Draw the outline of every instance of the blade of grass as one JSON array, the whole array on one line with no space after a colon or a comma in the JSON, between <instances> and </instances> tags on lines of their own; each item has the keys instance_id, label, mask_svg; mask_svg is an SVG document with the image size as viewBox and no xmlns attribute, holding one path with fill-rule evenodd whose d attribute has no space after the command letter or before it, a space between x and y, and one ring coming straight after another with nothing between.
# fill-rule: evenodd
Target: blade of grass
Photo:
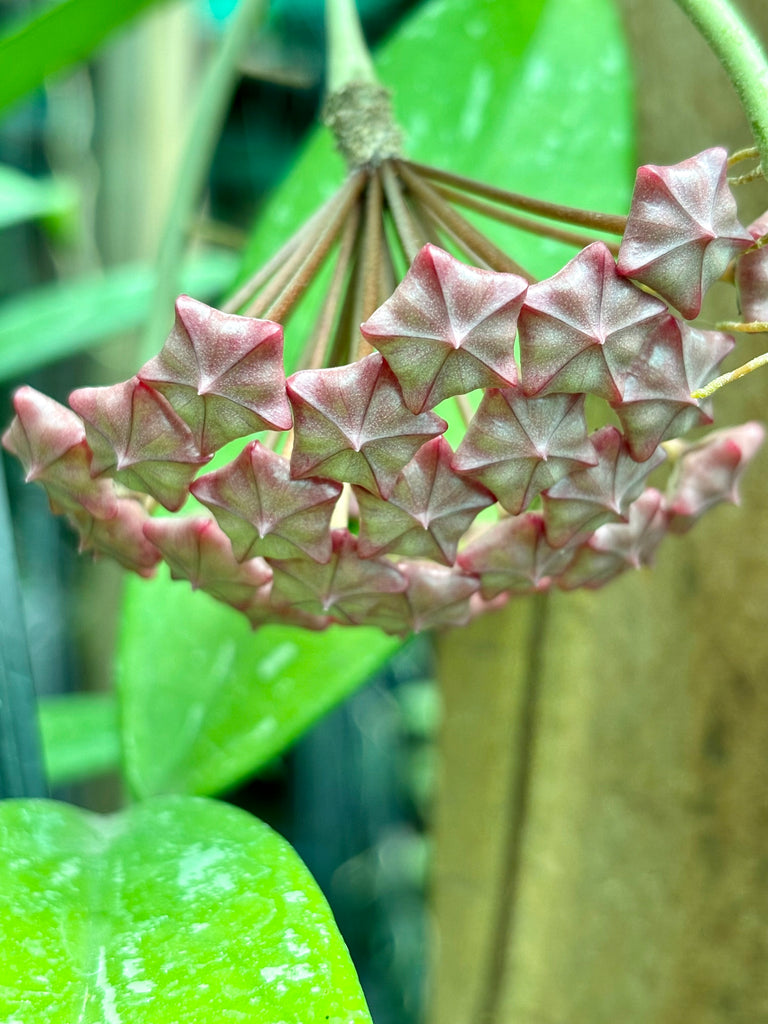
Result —
<instances>
[{"instance_id":1,"label":"blade of grass","mask_svg":"<svg viewBox=\"0 0 768 1024\"><path fill-rule=\"evenodd\" d=\"M201 83L196 106L181 162L181 167L166 221L157 261L157 283L142 344L141 358L151 358L156 352L165 332L173 321L173 302L177 292L178 272L197 205L201 196L227 107L239 75L239 62L245 51L255 26L266 14L267 0L241 0L229 20L223 38L208 67Z\"/></svg>"},{"instance_id":2,"label":"blade of grass","mask_svg":"<svg viewBox=\"0 0 768 1024\"><path fill-rule=\"evenodd\" d=\"M0 455L0 797L34 797L47 795L36 713L36 703L26 631L23 613L10 514L7 499L3 461Z\"/></svg>"}]
</instances>

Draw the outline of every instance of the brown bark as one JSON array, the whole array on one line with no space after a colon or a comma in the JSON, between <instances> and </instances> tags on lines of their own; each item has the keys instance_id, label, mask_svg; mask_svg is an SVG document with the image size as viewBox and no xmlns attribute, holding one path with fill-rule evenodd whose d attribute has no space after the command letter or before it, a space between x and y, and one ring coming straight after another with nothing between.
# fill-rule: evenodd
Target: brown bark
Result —
<instances>
[{"instance_id":1,"label":"brown bark","mask_svg":"<svg viewBox=\"0 0 768 1024\"><path fill-rule=\"evenodd\" d=\"M745 480L742 506L715 509L688 536L666 540L654 570L633 573L601 590L518 602L438 641L438 666L446 706L441 787L435 813L434 921L437 934L431 1024L753 1024L768 1015L768 452L762 452ZM749 141L733 92L709 53L670 0L621 0L637 64L640 162L673 162L718 142L734 150ZM756 374L717 396L717 425L765 417L768 377ZM762 0L739 4L768 39L768 10ZM727 288L719 286L705 318L729 314ZM766 335L740 343L740 362L766 348ZM768 190L752 190L747 219L768 205Z\"/></svg>"}]
</instances>

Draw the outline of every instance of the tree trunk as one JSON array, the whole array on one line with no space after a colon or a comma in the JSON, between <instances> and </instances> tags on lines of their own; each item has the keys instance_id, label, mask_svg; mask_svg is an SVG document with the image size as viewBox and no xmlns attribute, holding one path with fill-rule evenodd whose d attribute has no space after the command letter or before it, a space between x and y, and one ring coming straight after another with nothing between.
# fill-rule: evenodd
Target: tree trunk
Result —
<instances>
[{"instance_id":1,"label":"tree trunk","mask_svg":"<svg viewBox=\"0 0 768 1024\"><path fill-rule=\"evenodd\" d=\"M438 640L438 670L445 702L441 784L435 812L433 1024L751 1024L768 1019L768 520L768 450L749 469L740 510L726 505L711 512L686 537L666 539L653 570L628 574L602 590L522 600ZM670 0L621 0L636 62L640 162L672 163L712 144L742 147L750 138L734 94L707 49ZM756 374L716 397L717 426L764 417L767 377ZM739 4L768 39L768 11L763 0ZM768 204L768 191L749 187L743 217L749 220ZM727 287L704 312L708 322L733 313ZM740 342L736 364L767 348L765 334Z\"/></svg>"}]
</instances>

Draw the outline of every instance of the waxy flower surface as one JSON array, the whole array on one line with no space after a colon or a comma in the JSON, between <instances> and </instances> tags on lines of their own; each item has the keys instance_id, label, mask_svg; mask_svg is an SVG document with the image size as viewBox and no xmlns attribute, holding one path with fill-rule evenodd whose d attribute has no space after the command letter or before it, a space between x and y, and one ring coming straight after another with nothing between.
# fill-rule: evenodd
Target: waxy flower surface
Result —
<instances>
[{"instance_id":1,"label":"waxy flower surface","mask_svg":"<svg viewBox=\"0 0 768 1024\"><path fill-rule=\"evenodd\" d=\"M707 287L737 258L734 274L747 315L762 316L768 305L761 220L747 231L737 221L722 150L711 150L673 167L641 167L618 259L606 242L593 241L548 280L532 282L488 242L483 267L470 266L432 242L413 250L403 281L384 291L371 248L351 292L362 326L324 314L298 371L285 379L282 327L272 319L222 312L183 295L177 302L175 322L163 349L127 382L73 392L68 409L25 386L15 394L16 417L2 439L32 480L46 487L53 511L67 514L86 549L111 556L132 571L149 576L163 560L173 575L240 611L254 627L277 621L321 630L332 623L375 626L395 634L458 625L517 594L601 586L628 569L649 565L667 532L684 533L710 506L738 499L737 481L763 441L764 427L752 422L685 443L678 436L713 421L710 400L695 396L713 380L734 344L729 334L692 325ZM370 210L383 200L378 166L353 174L337 202L338 209ZM414 204L444 202L416 167L391 159L388 169ZM297 288L278 272L269 303L286 310ZM242 439L238 453L209 473L203 468L223 445ZM153 517L155 502L175 513L192 495L196 514ZM443 436L450 422L463 435L450 445ZM463 220L452 218L453 233L461 242Z\"/></svg>"}]
</instances>

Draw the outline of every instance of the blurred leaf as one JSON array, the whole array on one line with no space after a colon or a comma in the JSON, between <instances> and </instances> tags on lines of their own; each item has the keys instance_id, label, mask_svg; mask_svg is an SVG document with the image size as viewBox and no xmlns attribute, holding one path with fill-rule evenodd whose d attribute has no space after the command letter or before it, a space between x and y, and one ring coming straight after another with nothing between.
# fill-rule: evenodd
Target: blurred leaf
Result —
<instances>
[{"instance_id":1,"label":"blurred leaf","mask_svg":"<svg viewBox=\"0 0 768 1024\"><path fill-rule=\"evenodd\" d=\"M116 697L112 694L83 693L39 698L38 709L47 778L50 786L56 787L120 768L120 745Z\"/></svg>"},{"instance_id":2,"label":"blurred leaf","mask_svg":"<svg viewBox=\"0 0 768 1024\"><path fill-rule=\"evenodd\" d=\"M0 165L0 230L9 226L31 220L60 216L71 211L77 202L77 193L68 181L54 177L35 178L6 165Z\"/></svg>"},{"instance_id":3,"label":"blurred leaf","mask_svg":"<svg viewBox=\"0 0 768 1024\"><path fill-rule=\"evenodd\" d=\"M281 837L243 811L203 799L174 797L150 801L110 817L99 817L71 806L45 801L5 801L0 807L0 1018L7 1024L73 1024L78 1021L108 1024L145 1021L154 1024L232 1020L310 1024L370 1024L370 1018L347 952L325 900L299 858Z\"/></svg>"},{"instance_id":4,"label":"blurred leaf","mask_svg":"<svg viewBox=\"0 0 768 1024\"><path fill-rule=\"evenodd\" d=\"M627 207L633 177L630 86L626 55L617 14L609 0L494 0L468 6L464 0L442 0L424 5L402 27L378 58L382 78L394 91L398 114L405 128L410 156L549 198L611 210ZM184 586L130 579L128 583L120 671L125 753L130 784L140 793L171 789L208 793L253 770L295 738L320 714L361 682L395 642L360 631L314 634L268 628L250 637L234 615L209 603L191 617L192 599ZM314 135L296 168L270 201L248 245L241 276L261 264L344 178L344 169L327 131ZM562 245L483 222L487 232L538 274L550 274L576 253ZM286 329L286 363L295 366L323 291L323 279ZM265 681L258 657L270 665L293 652L290 665ZM225 749L239 752L230 764Z\"/></svg>"},{"instance_id":5,"label":"blurred leaf","mask_svg":"<svg viewBox=\"0 0 768 1024\"><path fill-rule=\"evenodd\" d=\"M270 761L334 705L361 685L401 643L373 629L336 627L321 633L291 627L271 626L252 631L244 616L162 573L150 581L131 578L127 582L117 676L120 699L126 779L137 797L161 792L216 793L226 789Z\"/></svg>"},{"instance_id":6,"label":"blurred leaf","mask_svg":"<svg viewBox=\"0 0 768 1024\"><path fill-rule=\"evenodd\" d=\"M110 335L138 328L146 320L155 284L155 270L148 264L128 264L109 269L103 275L56 283L36 288L0 305L0 381L20 376L48 363L82 351L108 339ZM182 276L182 290L203 299L216 295L230 281L237 262L236 257L228 252L213 250L189 261ZM173 309L168 310L168 328L173 324Z\"/></svg>"},{"instance_id":7,"label":"blurred leaf","mask_svg":"<svg viewBox=\"0 0 768 1024\"><path fill-rule=\"evenodd\" d=\"M162 1L160 0L63 0L54 4L37 4L38 10L23 22L12 25L0 39L0 66L3 70L0 80L0 112L42 84L48 76L86 58L112 31L130 20L143 10Z\"/></svg>"}]
</instances>

